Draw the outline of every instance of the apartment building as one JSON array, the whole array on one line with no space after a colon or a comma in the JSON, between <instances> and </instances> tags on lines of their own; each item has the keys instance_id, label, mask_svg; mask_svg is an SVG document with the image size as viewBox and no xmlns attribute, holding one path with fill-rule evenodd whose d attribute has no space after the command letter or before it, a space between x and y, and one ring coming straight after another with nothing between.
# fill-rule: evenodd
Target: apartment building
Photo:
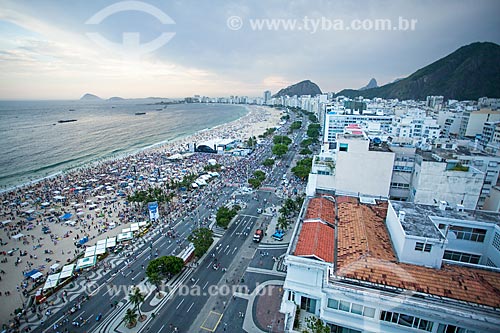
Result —
<instances>
[{"instance_id":1,"label":"apartment building","mask_svg":"<svg viewBox=\"0 0 500 333\"><path fill-rule=\"evenodd\" d=\"M500 271L496 268L500 263L500 214L471 212L460 206L453 210L420 204L373 200L369 202L321 191L305 200L286 255L287 273L280 312L285 313L285 332L298 332L305 328L307 316L319 318L334 332L496 332L500 324Z\"/></svg>"},{"instance_id":2,"label":"apartment building","mask_svg":"<svg viewBox=\"0 0 500 333\"><path fill-rule=\"evenodd\" d=\"M307 187L306 193L311 194L320 189L334 190L355 195L362 195L388 197L390 186L395 154L384 146L376 146L372 144L364 131L356 123L344 128L345 133L337 133L335 142L324 144L320 155L314 157L312 168Z\"/></svg>"}]
</instances>

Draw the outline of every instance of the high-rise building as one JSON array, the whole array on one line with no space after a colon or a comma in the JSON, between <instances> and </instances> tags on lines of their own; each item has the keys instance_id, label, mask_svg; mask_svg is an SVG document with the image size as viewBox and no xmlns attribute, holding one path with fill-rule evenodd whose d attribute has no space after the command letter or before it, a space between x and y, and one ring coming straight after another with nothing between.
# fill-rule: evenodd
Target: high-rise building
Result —
<instances>
[{"instance_id":1,"label":"high-rise building","mask_svg":"<svg viewBox=\"0 0 500 333\"><path fill-rule=\"evenodd\" d=\"M267 104L271 99L271 91L267 90L264 93L264 104Z\"/></svg>"}]
</instances>

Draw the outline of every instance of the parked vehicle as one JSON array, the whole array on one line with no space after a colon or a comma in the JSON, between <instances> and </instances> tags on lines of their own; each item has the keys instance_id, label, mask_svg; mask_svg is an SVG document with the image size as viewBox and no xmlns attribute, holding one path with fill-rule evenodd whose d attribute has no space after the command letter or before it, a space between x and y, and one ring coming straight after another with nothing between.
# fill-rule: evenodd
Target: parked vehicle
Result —
<instances>
[{"instance_id":1,"label":"parked vehicle","mask_svg":"<svg viewBox=\"0 0 500 333\"><path fill-rule=\"evenodd\" d=\"M285 234L286 233L282 230L276 230L274 234L271 237L276 240L281 241L282 241Z\"/></svg>"},{"instance_id":2,"label":"parked vehicle","mask_svg":"<svg viewBox=\"0 0 500 333\"><path fill-rule=\"evenodd\" d=\"M262 240L264 233L262 229L257 229L253 237L253 241L258 243L259 242Z\"/></svg>"}]
</instances>

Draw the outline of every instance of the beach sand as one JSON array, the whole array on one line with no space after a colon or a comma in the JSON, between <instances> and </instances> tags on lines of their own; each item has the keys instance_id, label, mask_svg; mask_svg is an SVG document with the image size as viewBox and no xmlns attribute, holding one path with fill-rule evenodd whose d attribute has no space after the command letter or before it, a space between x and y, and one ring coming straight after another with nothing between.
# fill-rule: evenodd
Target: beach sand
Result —
<instances>
[{"instance_id":1,"label":"beach sand","mask_svg":"<svg viewBox=\"0 0 500 333\"><path fill-rule=\"evenodd\" d=\"M102 162L87 169L82 169L34 184L0 194L1 201L0 222L12 220L0 227L0 240L5 244L1 246L0 251L7 253L10 249L17 249L12 255L0 254L0 259L8 261L0 264L0 301L3 305L0 312L0 323L7 323L15 308L19 308L26 299L23 295L23 289L32 290L32 279L24 279L23 273L37 268L46 276L51 273L50 266L58 262L60 268L73 259L78 251L74 242L85 235L89 236L89 242L84 245L94 245L98 240L118 235L129 221L146 220L144 216L125 205L123 197L114 202L113 196L120 188L118 180L107 173L113 168L118 168L129 160L143 159L142 166L147 165L147 157L178 152L189 143L218 138L232 138L245 140L251 136L258 136L268 128L276 126L280 121L281 111L273 108L258 106L247 106L249 113L238 120L195 134L172 143L150 149L123 159ZM80 193L72 192L71 186L101 175L95 184L104 182L102 191L97 192L84 191ZM75 222L74 227L54 217L50 223L47 216L59 216L70 212L73 216L68 220ZM173 178L179 179L182 175L179 170L170 170ZM35 211L30 215L34 220L28 221L23 213L30 210ZM51 234L43 234L42 226L50 227ZM56 200L57 195L66 197L64 204ZM179 213L173 213L167 218L173 220L179 217ZM51 203L43 209L40 203L45 201ZM192 172L200 171L199 166L192 166ZM18 239L11 237L20 233L24 235ZM112 223L116 225L112 230L107 226ZM94 203L99 210L90 209ZM10 292L10 297L5 295L5 291ZM36 202L37 197L41 197L41 201ZM113 190L106 191L106 186ZM15 265L17 259L22 260ZM26 255L20 256L23 251Z\"/></svg>"}]
</instances>

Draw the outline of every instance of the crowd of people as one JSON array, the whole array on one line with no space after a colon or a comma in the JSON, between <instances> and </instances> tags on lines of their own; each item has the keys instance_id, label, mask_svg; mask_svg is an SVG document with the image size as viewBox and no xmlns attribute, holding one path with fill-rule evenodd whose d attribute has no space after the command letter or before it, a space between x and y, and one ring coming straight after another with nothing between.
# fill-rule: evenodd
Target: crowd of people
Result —
<instances>
[{"instance_id":1,"label":"crowd of people","mask_svg":"<svg viewBox=\"0 0 500 333\"><path fill-rule=\"evenodd\" d=\"M188 213L202 201L207 209L214 209L220 189L229 185L246 184L248 173L258 168L257 161L264 148L258 147L250 157L236 157L224 154L209 154L199 153L183 154L183 158L169 159L173 155L185 152L189 143L206 141L217 138L245 139L277 124L280 112L270 109L260 108L251 110L245 117L235 122L196 134L181 141L114 160L102 161L89 166L0 193L0 241L2 248L0 265L7 274L0 274L0 290L4 296L14 290L19 293L19 300L25 302L30 291L44 279L27 279L24 274L35 269L47 276L53 271L48 267L55 263L65 264L72 261L85 248L76 246L83 237L89 240L85 245L94 243L99 235L114 236L121 232L122 225L147 219L146 212L137 204L127 202L127 197L138 191L158 186L174 194L173 199L165 208L163 220L169 225L184 217L196 218ZM224 171L207 186L194 191L185 191L181 193L179 188L169 188L168 184L181 181L186 175L202 173L209 159L215 159L217 164L224 166ZM0 319L4 322L10 318L4 313ZM13 308L3 310L12 313ZM19 301L16 307L23 305ZM277 116L270 113L277 112Z\"/></svg>"}]
</instances>

